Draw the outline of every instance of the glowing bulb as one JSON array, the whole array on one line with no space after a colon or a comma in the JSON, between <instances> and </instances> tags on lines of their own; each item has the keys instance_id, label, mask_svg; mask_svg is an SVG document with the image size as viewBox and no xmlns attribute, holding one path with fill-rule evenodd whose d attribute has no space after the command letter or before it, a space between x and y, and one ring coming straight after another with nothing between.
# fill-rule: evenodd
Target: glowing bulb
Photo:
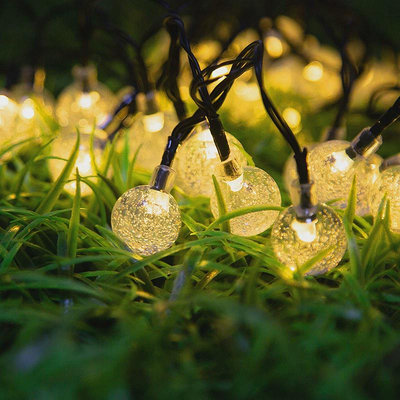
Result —
<instances>
[{"instance_id":1,"label":"glowing bulb","mask_svg":"<svg viewBox=\"0 0 400 400\"><path fill-rule=\"evenodd\" d=\"M255 167L246 166L242 168L242 173L232 179L229 177L219 176L218 181L224 200L227 212L231 212L243 208L253 206L280 206L281 202L281 198L279 189L273 178L264 171ZM230 228L232 233L242 236L250 236L262 233L272 225L278 215L278 211L258 211L260 212L249 213L242 216L236 217L230 220ZM211 197L211 210L216 219L219 217L218 201L214 192Z\"/></svg>"},{"instance_id":2,"label":"glowing bulb","mask_svg":"<svg viewBox=\"0 0 400 400\"><path fill-rule=\"evenodd\" d=\"M153 189L148 185L143 185L131 189L126 192L117 200L112 211L111 223L114 233L135 253L144 256L150 255L171 247L177 239L181 225L181 219L178 205L173 197L168 193Z\"/></svg>"},{"instance_id":3,"label":"glowing bulb","mask_svg":"<svg viewBox=\"0 0 400 400\"><path fill-rule=\"evenodd\" d=\"M342 172L346 172L351 168L353 167L354 161L348 156L344 150L343 151L333 152L331 156L331 159L330 168L333 173Z\"/></svg>"},{"instance_id":4,"label":"glowing bulb","mask_svg":"<svg viewBox=\"0 0 400 400\"><path fill-rule=\"evenodd\" d=\"M260 96L258 85L255 83L248 83L241 81L237 81L233 88L235 94L243 100L250 102L253 102L259 100Z\"/></svg>"},{"instance_id":5,"label":"glowing bulb","mask_svg":"<svg viewBox=\"0 0 400 400\"><path fill-rule=\"evenodd\" d=\"M169 112L157 112L150 114L143 114L135 119L133 123L127 132L131 138L130 143L132 143L131 154L137 154L136 163L135 165L142 169L150 171L154 169L159 163L162 157L169 136L174 128L178 123L175 113Z\"/></svg>"},{"instance_id":6,"label":"glowing bulb","mask_svg":"<svg viewBox=\"0 0 400 400\"><path fill-rule=\"evenodd\" d=\"M59 96L56 108L56 114L60 125L64 128L68 128L73 132L77 126L81 133L85 133L90 134L95 124L100 124L106 120L108 114L113 110L116 103L116 99L112 92L104 85L97 81L97 73L92 65L87 67L76 67L73 69L74 83L64 89Z\"/></svg>"},{"instance_id":7,"label":"glowing bulb","mask_svg":"<svg viewBox=\"0 0 400 400\"><path fill-rule=\"evenodd\" d=\"M210 76L212 79L225 77L225 75L229 73L230 69L230 67L228 66L222 66L212 71L211 76Z\"/></svg>"},{"instance_id":8,"label":"glowing bulb","mask_svg":"<svg viewBox=\"0 0 400 400\"><path fill-rule=\"evenodd\" d=\"M382 172L377 180L375 185L371 188L372 190L370 201L371 210L373 215L376 216L383 197L386 193L386 197L389 202L390 206L391 229L393 232L400 233L400 166L393 166L386 169Z\"/></svg>"},{"instance_id":9,"label":"glowing bulb","mask_svg":"<svg viewBox=\"0 0 400 400\"><path fill-rule=\"evenodd\" d=\"M327 252L322 259L314 264L310 270L306 271L306 275L316 275L324 273L337 266L345 252L347 245L344 227L342 222L335 212L328 206L321 204L317 206L317 212L314 220L306 222L297 221L295 208L292 206L288 208L281 213L273 226L271 233L271 241L274 252L280 262L293 271L323 251Z\"/></svg>"},{"instance_id":10,"label":"glowing bulb","mask_svg":"<svg viewBox=\"0 0 400 400\"><path fill-rule=\"evenodd\" d=\"M76 189L76 181L74 180L76 168L78 168L80 176L87 178L91 177L91 181L96 174L96 171L94 165L94 161L98 164L101 160L103 151L103 145L106 135L104 131L98 130L94 133L97 135L93 138L93 152L95 160L92 159L90 149L91 135L87 134L80 134L80 144L76 161L69 178L69 182L65 183L64 190L74 196ZM57 158L49 159L49 170L53 179L56 180L65 166L66 161L58 159L59 158L66 159L70 154L76 142L76 134L69 131L62 131L52 144L52 156ZM90 195L92 192L91 188L85 183L81 181L81 195L84 196Z\"/></svg>"},{"instance_id":11,"label":"glowing bulb","mask_svg":"<svg viewBox=\"0 0 400 400\"><path fill-rule=\"evenodd\" d=\"M10 99L5 95L0 95L0 110L2 110L6 108L9 104L10 103Z\"/></svg>"},{"instance_id":12,"label":"glowing bulb","mask_svg":"<svg viewBox=\"0 0 400 400\"><path fill-rule=\"evenodd\" d=\"M210 197L214 190L212 175L215 168L220 162L219 156L210 131L207 125L203 124L191 134L187 140L182 144L178 150L175 161L177 173L177 184L188 196L205 196ZM235 137L228 133L226 133L232 156L243 166L247 165L247 161L239 141Z\"/></svg>"},{"instance_id":13,"label":"glowing bulb","mask_svg":"<svg viewBox=\"0 0 400 400\"><path fill-rule=\"evenodd\" d=\"M301 241L309 243L313 242L316 239L317 235L316 224L317 220L316 219L312 221L308 222L301 222L296 219L291 223L291 228L296 232L297 236Z\"/></svg>"},{"instance_id":14,"label":"glowing bulb","mask_svg":"<svg viewBox=\"0 0 400 400\"><path fill-rule=\"evenodd\" d=\"M313 82L315 82L321 80L323 76L323 65L318 61L312 61L304 67L303 72L303 77L307 80Z\"/></svg>"},{"instance_id":15,"label":"glowing bulb","mask_svg":"<svg viewBox=\"0 0 400 400\"><path fill-rule=\"evenodd\" d=\"M307 158L309 165L310 176L315 184L316 195L319 202L328 202L334 200L338 200L334 205L340 208L346 208L347 202L354 176L356 177L357 200L356 211L357 215L365 215L370 212L369 201L372 186L376 181L379 174L379 167L382 161L380 156L373 154L366 159L359 157L353 160L346 154L345 150L349 147L350 143L346 141L338 140L332 140L315 145L310 149ZM285 182L287 186L296 176L296 166L292 157L285 168Z\"/></svg>"},{"instance_id":16,"label":"glowing bulb","mask_svg":"<svg viewBox=\"0 0 400 400\"><path fill-rule=\"evenodd\" d=\"M161 130L163 128L164 124L164 113L160 112L159 112L152 114L148 115L144 115L143 118L144 129L149 132L157 132Z\"/></svg>"},{"instance_id":17,"label":"glowing bulb","mask_svg":"<svg viewBox=\"0 0 400 400\"><path fill-rule=\"evenodd\" d=\"M265 40L265 47L267 52L270 57L274 58L278 58L282 56L283 52L283 46L282 42L278 37L274 36L270 35L272 36L267 36Z\"/></svg>"},{"instance_id":18,"label":"glowing bulb","mask_svg":"<svg viewBox=\"0 0 400 400\"><path fill-rule=\"evenodd\" d=\"M289 107L284 109L282 115L285 120L289 126L291 128L297 133L301 128L301 116L299 112L295 109L291 107Z\"/></svg>"},{"instance_id":19,"label":"glowing bulb","mask_svg":"<svg viewBox=\"0 0 400 400\"><path fill-rule=\"evenodd\" d=\"M30 99L26 99L21 106L20 113L21 117L28 120L32 119L35 115L34 104L32 100Z\"/></svg>"},{"instance_id":20,"label":"glowing bulb","mask_svg":"<svg viewBox=\"0 0 400 400\"><path fill-rule=\"evenodd\" d=\"M5 94L1 94L0 97L0 144L8 143L9 141L19 138L15 138L15 123L18 112L18 105L11 99Z\"/></svg>"}]
</instances>

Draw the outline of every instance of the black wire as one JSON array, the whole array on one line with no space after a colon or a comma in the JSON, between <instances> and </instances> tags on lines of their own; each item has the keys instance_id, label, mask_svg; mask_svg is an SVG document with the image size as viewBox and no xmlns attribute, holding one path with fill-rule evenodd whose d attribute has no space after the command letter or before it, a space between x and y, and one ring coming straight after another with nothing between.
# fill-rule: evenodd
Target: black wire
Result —
<instances>
[{"instance_id":1,"label":"black wire","mask_svg":"<svg viewBox=\"0 0 400 400\"><path fill-rule=\"evenodd\" d=\"M398 97L396 101L393 104L378 120L370 129L370 131L375 138L379 136L384 129L385 129L394 122L400 117L400 97Z\"/></svg>"},{"instance_id":2,"label":"black wire","mask_svg":"<svg viewBox=\"0 0 400 400\"><path fill-rule=\"evenodd\" d=\"M170 37L170 43L168 59L164 64L162 69L162 73L156 85L157 89L163 89L173 104L179 120L181 121L186 118L187 114L186 107L181 97L180 90L178 84L178 78L180 70L180 55L179 36L179 32L173 24L165 24Z\"/></svg>"},{"instance_id":3,"label":"black wire","mask_svg":"<svg viewBox=\"0 0 400 400\"><path fill-rule=\"evenodd\" d=\"M210 130L221 161L227 160L230 155L230 149L222 123L212 103L207 87L204 85L199 87L199 92L201 100L196 97L192 97L198 107L201 108L206 116L210 126ZM174 27L178 30L179 36L180 44L187 54L193 77L204 81L201 69L197 60L193 53L188 39L186 33L183 21L178 15L171 15L165 19L165 23L170 29L174 29Z\"/></svg>"}]
</instances>

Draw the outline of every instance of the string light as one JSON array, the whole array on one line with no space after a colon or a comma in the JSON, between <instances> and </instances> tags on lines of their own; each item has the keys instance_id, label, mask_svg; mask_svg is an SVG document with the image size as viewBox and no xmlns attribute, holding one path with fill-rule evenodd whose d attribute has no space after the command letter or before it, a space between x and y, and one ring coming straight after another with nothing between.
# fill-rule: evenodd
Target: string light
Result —
<instances>
[{"instance_id":1,"label":"string light","mask_svg":"<svg viewBox=\"0 0 400 400\"><path fill-rule=\"evenodd\" d=\"M348 155L346 151L351 144L349 142L341 140L333 140L314 145L310 150L307 158L311 177L315 184L316 195L319 201L324 202L328 202L334 200L338 200L334 205L340 208L345 208L354 177L356 177L356 193L357 197L356 212L359 215L366 215L371 212L369 207L371 190L377 179L379 174L379 168L382 162L382 157L373 153L364 157L357 157L353 159ZM296 165L292 158L285 167L284 178L286 185L289 186L289 182L296 176Z\"/></svg>"},{"instance_id":2,"label":"string light","mask_svg":"<svg viewBox=\"0 0 400 400\"><path fill-rule=\"evenodd\" d=\"M323 66L319 61L312 61L304 67L303 72L303 77L307 80L313 82L315 82L321 80L323 76L324 71Z\"/></svg>"},{"instance_id":3,"label":"string light","mask_svg":"<svg viewBox=\"0 0 400 400\"><path fill-rule=\"evenodd\" d=\"M301 129L301 116L299 112L294 108L290 107L283 109L282 115L285 120L294 133L298 133Z\"/></svg>"},{"instance_id":4,"label":"string light","mask_svg":"<svg viewBox=\"0 0 400 400\"><path fill-rule=\"evenodd\" d=\"M215 171L219 186L223 197L227 212L231 212L243 208L253 206L280 206L281 202L281 198L279 189L273 178L264 171L255 167L247 166L241 167L235 159L230 159L219 164ZM230 219L230 229L232 233L242 236L250 236L262 233L272 225L278 215L278 211L259 211ZM216 194L213 192L210 203L213 215L218 218L220 214Z\"/></svg>"},{"instance_id":5,"label":"string light","mask_svg":"<svg viewBox=\"0 0 400 400\"><path fill-rule=\"evenodd\" d=\"M370 199L372 214L376 217L380 205L385 194L386 198L389 202L390 208L390 227L393 232L400 233L400 166L393 166L384 170L380 175L376 184L372 188L372 194Z\"/></svg>"},{"instance_id":6,"label":"string light","mask_svg":"<svg viewBox=\"0 0 400 400\"><path fill-rule=\"evenodd\" d=\"M324 273L337 266L344 254L347 244L343 223L333 209L321 203L317 204L312 184L305 184L299 185L298 181L293 184L292 191L292 197L293 205L282 211L272 228L271 235L271 241L274 252L280 262L288 267L290 271L295 271L304 264L323 252L323 257L314 264L305 274L310 275L316 275Z\"/></svg>"},{"instance_id":7,"label":"string light","mask_svg":"<svg viewBox=\"0 0 400 400\"><path fill-rule=\"evenodd\" d=\"M76 161L68 181L64 186L64 190L73 196L76 191L76 182L74 179L76 168L78 168L80 176L86 178L91 177L92 181L96 173L94 162L99 165L102 158L104 143L107 137L104 131L96 130L93 139L93 152L94 160L92 159L91 150L91 146L92 134L80 133L80 144ZM52 143L52 156L56 158L49 159L49 170L53 180L56 180L62 171L65 165L65 157L71 153L76 141L76 134L68 130L64 130L59 135ZM81 181L81 196L89 196L92 192L90 186Z\"/></svg>"},{"instance_id":8,"label":"string light","mask_svg":"<svg viewBox=\"0 0 400 400\"><path fill-rule=\"evenodd\" d=\"M178 150L174 163L177 171L177 184L188 196L205 196L210 197L213 192L213 188L212 173L220 161L217 149L207 123L203 123L194 131ZM226 133L230 149L233 156L241 166L247 165L247 160L242 150L242 146L236 138L228 133Z\"/></svg>"},{"instance_id":9,"label":"string light","mask_svg":"<svg viewBox=\"0 0 400 400\"><path fill-rule=\"evenodd\" d=\"M111 221L113 231L129 248L133 253L145 256L153 254L168 248L173 245L178 236L181 225L181 219L178 205L173 197L169 192L173 185L175 171L164 165L160 165L154 171L153 176L149 185L144 185L132 188L123 194L116 202L112 211ZM158 181L162 176L162 183L160 186Z\"/></svg>"},{"instance_id":10,"label":"string light","mask_svg":"<svg viewBox=\"0 0 400 400\"><path fill-rule=\"evenodd\" d=\"M159 110L154 97L154 92L150 92L146 95L142 94L138 95L138 107L142 112L134 121L128 132L131 137L132 148L131 150L132 154L137 154L136 165L140 168L150 171L154 169L161 158L167 142L168 137L178 122L176 115L172 112Z\"/></svg>"},{"instance_id":11,"label":"string light","mask_svg":"<svg viewBox=\"0 0 400 400\"><path fill-rule=\"evenodd\" d=\"M56 113L59 122L62 127L74 130L78 128L80 132L90 134L94 124L102 124L107 117L108 113L112 110L115 105L116 101L115 97L107 87L97 81L97 73L94 66L88 66L84 67L74 66L73 71L74 82L63 90L58 99L56 109Z\"/></svg>"},{"instance_id":12,"label":"string light","mask_svg":"<svg viewBox=\"0 0 400 400\"><path fill-rule=\"evenodd\" d=\"M284 49L282 41L280 38L274 35L268 35L264 40L265 47L267 52L270 57L274 58L278 58L282 56L283 54Z\"/></svg>"}]
</instances>

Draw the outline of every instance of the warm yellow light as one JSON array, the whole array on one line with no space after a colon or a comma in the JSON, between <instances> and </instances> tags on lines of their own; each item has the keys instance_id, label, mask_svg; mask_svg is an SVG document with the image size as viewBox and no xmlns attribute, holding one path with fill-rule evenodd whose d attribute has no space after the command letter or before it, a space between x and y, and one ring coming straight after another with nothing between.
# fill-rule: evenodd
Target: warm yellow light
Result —
<instances>
[{"instance_id":1,"label":"warm yellow light","mask_svg":"<svg viewBox=\"0 0 400 400\"><path fill-rule=\"evenodd\" d=\"M284 210L279 216L272 228L271 235L271 243L275 254L281 263L287 266L289 270L293 271L321 253L326 252L324 256L311 267L312 268L304 273L307 275L316 275L324 273L337 266L344 254L347 246L346 236L343 223L333 209L325 205L321 204L317 207L316 219L311 222L303 222L297 221L296 208L292 206Z\"/></svg>"},{"instance_id":2,"label":"warm yellow light","mask_svg":"<svg viewBox=\"0 0 400 400\"><path fill-rule=\"evenodd\" d=\"M181 219L178 205L173 197L168 193L155 190L148 185L143 185L131 189L126 192L117 200L112 211L111 221L113 232L135 253L145 256L153 254L168 248L173 245L178 236L181 225Z\"/></svg>"},{"instance_id":3,"label":"warm yellow light","mask_svg":"<svg viewBox=\"0 0 400 400\"><path fill-rule=\"evenodd\" d=\"M33 101L30 99L26 99L21 106L20 113L21 117L29 120L33 118L35 114L34 105Z\"/></svg>"},{"instance_id":4,"label":"warm yellow light","mask_svg":"<svg viewBox=\"0 0 400 400\"><path fill-rule=\"evenodd\" d=\"M79 106L84 109L88 109L93 105L91 95L88 93L82 93L78 101Z\"/></svg>"},{"instance_id":5,"label":"warm yellow light","mask_svg":"<svg viewBox=\"0 0 400 400\"><path fill-rule=\"evenodd\" d=\"M164 126L164 114L161 112L157 112L157 113L146 115L143 116L143 122L145 130L149 132L157 132L161 130Z\"/></svg>"},{"instance_id":6,"label":"warm yellow light","mask_svg":"<svg viewBox=\"0 0 400 400\"><path fill-rule=\"evenodd\" d=\"M303 72L303 77L307 80L313 82L315 82L321 80L324 71L323 70L323 65L318 61L312 61L304 67Z\"/></svg>"},{"instance_id":7,"label":"warm yellow light","mask_svg":"<svg viewBox=\"0 0 400 400\"><path fill-rule=\"evenodd\" d=\"M316 238L317 237L316 224L316 219L312 221L308 222L303 222L299 221L296 219L294 219L291 225L291 227L296 233L299 239L303 241L304 242L309 243L313 242Z\"/></svg>"},{"instance_id":8,"label":"warm yellow light","mask_svg":"<svg viewBox=\"0 0 400 400\"><path fill-rule=\"evenodd\" d=\"M284 109L282 114L289 127L295 130L299 128L301 123L301 116L299 112L295 109L291 107L289 107Z\"/></svg>"},{"instance_id":9,"label":"warm yellow light","mask_svg":"<svg viewBox=\"0 0 400 400\"><path fill-rule=\"evenodd\" d=\"M274 36L267 36L265 40L265 47L267 52L270 57L274 58L278 58L282 56L283 52L283 46L282 42L278 37Z\"/></svg>"},{"instance_id":10,"label":"warm yellow light","mask_svg":"<svg viewBox=\"0 0 400 400\"><path fill-rule=\"evenodd\" d=\"M213 79L218 78L225 77L225 75L229 73L230 69L230 67L226 65L227 66L222 66L212 71L211 76L209 76Z\"/></svg>"},{"instance_id":11,"label":"warm yellow light","mask_svg":"<svg viewBox=\"0 0 400 400\"><path fill-rule=\"evenodd\" d=\"M244 208L254 206L280 206L281 202L280 190L272 177L264 171L255 167L246 166L243 167L241 176L232 178L221 176L217 177L226 208L226 212L232 212ZM229 223L231 232L236 235L247 236L258 235L270 227L274 222L278 215L278 211L266 210L247 214L237 217L231 219ZM212 212L216 219L219 217L218 201L214 192L210 202Z\"/></svg>"},{"instance_id":12,"label":"warm yellow light","mask_svg":"<svg viewBox=\"0 0 400 400\"><path fill-rule=\"evenodd\" d=\"M332 161L330 167L331 171L334 173L341 172L345 172L347 171L353 166L354 162L346 153L344 149L343 151L335 152L332 153Z\"/></svg>"},{"instance_id":13,"label":"warm yellow light","mask_svg":"<svg viewBox=\"0 0 400 400\"><path fill-rule=\"evenodd\" d=\"M251 102L256 101L260 99L260 95L258 85L255 83L248 83L241 81L237 81L233 87L234 89L235 94L236 94L242 99L246 101Z\"/></svg>"},{"instance_id":14,"label":"warm yellow light","mask_svg":"<svg viewBox=\"0 0 400 400\"><path fill-rule=\"evenodd\" d=\"M217 149L214 143L212 135L209 129L204 125L197 128L182 145L178 150L174 164L177 171L177 185L187 194L191 196L210 196L213 192L213 187L212 175L216 166L218 165L220 161ZM241 144L235 137L228 133L226 133L232 156L237 159L240 165L247 165L247 161L245 156L241 150Z\"/></svg>"},{"instance_id":15,"label":"warm yellow light","mask_svg":"<svg viewBox=\"0 0 400 400\"><path fill-rule=\"evenodd\" d=\"M1 110L7 107L10 101L8 97L4 95L0 95L0 110Z\"/></svg>"}]
</instances>

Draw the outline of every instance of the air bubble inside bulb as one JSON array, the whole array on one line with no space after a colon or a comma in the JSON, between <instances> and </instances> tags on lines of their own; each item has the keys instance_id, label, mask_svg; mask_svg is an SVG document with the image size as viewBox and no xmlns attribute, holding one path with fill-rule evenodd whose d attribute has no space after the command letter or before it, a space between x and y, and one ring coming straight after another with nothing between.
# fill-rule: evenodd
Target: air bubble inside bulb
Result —
<instances>
[{"instance_id":1,"label":"air bubble inside bulb","mask_svg":"<svg viewBox=\"0 0 400 400\"><path fill-rule=\"evenodd\" d=\"M212 175L215 168L220 162L218 152L213 140L211 132L207 126L203 125L194 131L178 150L174 164L177 171L177 184L188 196L203 196L210 197L214 190ZM243 166L247 165L247 160L242 150L241 144L235 137L228 133L226 133L232 156Z\"/></svg>"},{"instance_id":2,"label":"air bubble inside bulb","mask_svg":"<svg viewBox=\"0 0 400 400\"><path fill-rule=\"evenodd\" d=\"M322 259L316 262L306 273L306 275L316 275L324 273L337 266L345 252L347 244L343 223L334 211L330 207L321 204L317 206L317 212L315 218L310 221L298 221L295 209L292 205L281 213L273 226L271 234L271 241L274 252L279 261L293 271L300 267L305 263L322 252L327 252Z\"/></svg>"},{"instance_id":3,"label":"air bubble inside bulb","mask_svg":"<svg viewBox=\"0 0 400 400\"><path fill-rule=\"evenodd\" d=\"M153 189L148 185L143 185L131 189L126 192L118 199L113 208L111 220L113 232L135 253L144 256L151 255L168 248L173 245L178 236L181 225L181 219L178 205L173 197L168 193Z\"/></svg>"},{"instance_id":4,"label":"air bubble inside bulb","mask_svg":"<svg viewBox=\"0 0 400 400\"><path fill-rule=\"evenodd\" d=\"M227 212L231 212L243 208L254 206L281 206L281 198L279 189L273 178L264 171L255 167L246 166L242 168L242 174L232 179L227 179L222 176L218 177L218 183L223 196ZM277 217L278 211L269 210L250 213L234 218L230 220L230 228L232 233L242 236L250 236L260 234L271 226ZM218 202L214 191L211 197L210 203L212 212L216 219L219 216Z\"/></svg>"}]
</instances>

